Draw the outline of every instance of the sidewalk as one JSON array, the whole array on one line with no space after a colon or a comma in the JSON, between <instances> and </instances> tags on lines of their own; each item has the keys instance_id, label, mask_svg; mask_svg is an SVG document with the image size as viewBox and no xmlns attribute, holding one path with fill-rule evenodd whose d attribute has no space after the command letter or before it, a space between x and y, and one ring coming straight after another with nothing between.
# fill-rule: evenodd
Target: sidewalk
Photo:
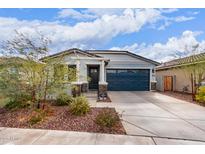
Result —
<instances>
[{"instance_id":1,"label":"sidewalk","mask_svg":"<svg viewBox=\"0 0 205 154\"><path fill-rule=\"evenodd\" d=\"M30 129L8 128L0 127L0 144L15 144L32 145L30 144L39 145L47 145L51 144L51 145L55 144L66 145L144 145L165 144L205 144L205 142L190 141L184 140L173 139L161 138L153 137L139 136L117 135L108 134L92 133L82 132L62 131L50 130Z\"/></svg>"}]
</instances>

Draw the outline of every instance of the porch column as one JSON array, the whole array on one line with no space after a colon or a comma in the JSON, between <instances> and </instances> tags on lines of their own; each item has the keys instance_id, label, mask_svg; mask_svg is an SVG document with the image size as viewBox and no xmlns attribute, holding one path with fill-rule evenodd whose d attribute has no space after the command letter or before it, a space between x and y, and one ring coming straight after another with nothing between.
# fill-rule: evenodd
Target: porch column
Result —
<instances>
[{"instance_id":1,"label":"porch column","mask_svg":"<svg viewBox=\"0 0 205 154\"><path fill-rule=\"evenodd\" d=\"M101 61L100 70L100 78L98 92L98 99L101 100L107 100L108 96L107 95L107 82L105 80L105 65L104 60Z\"/></svg>"},{"instance_id":2,"label":"porch column","mask_svg":"<svg viewBox=\"0 0 205 154\"><path fill-rule=\"evenodd\" d=\"M104 65L105 65L103 60L101 61L100 70L100 83L104 83L105 81L105 69Z\"/></svg>"},{"instance_id":3,"label":"porch column","mask_svg":"<svg viewBox=\"0 0 205 154\"><path fill-rule=\"evenodd\" d=\"M80 61L81 60L77 59L76 65L76 69L77 73L76 71L77 81L79 84L80 80Z\"/></svg>"}]
</instances>

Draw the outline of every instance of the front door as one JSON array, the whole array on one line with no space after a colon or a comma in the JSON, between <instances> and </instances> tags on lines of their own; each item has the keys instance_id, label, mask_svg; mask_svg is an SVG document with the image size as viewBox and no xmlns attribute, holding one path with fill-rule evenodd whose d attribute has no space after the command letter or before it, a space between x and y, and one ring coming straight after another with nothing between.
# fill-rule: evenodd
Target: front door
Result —
<instances>
[{"instance_id":1,"label":"front door","mask_svg":"<svg viewBox=\"0 0 205 154\"><path fill-rule=\"evenodd\" d=\"M88 69L89 83L89 89L98 89L99 75L99 67L97 66L89 66Z\"/></svg>"}]
</instances>

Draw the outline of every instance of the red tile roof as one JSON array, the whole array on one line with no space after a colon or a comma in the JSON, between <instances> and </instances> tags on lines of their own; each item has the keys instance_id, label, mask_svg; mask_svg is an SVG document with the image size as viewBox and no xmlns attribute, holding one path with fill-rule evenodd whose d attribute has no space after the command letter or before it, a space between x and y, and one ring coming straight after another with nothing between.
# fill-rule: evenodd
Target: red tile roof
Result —
<instances>
[{"instance_id":1,"label":"red tile roof","mask_svg":"<svg viewBox=\"0 0 205 154\"><path fill-rule=\"evenodd\" d=\"M205 52L198 54L189 56L187 57L177 59L166 62L157 67L157 70L164 69L172 68L173 67L177 67L183 65L189 65L195 63L201 62L204 61L205 63Z\"/></svg>"}]
</instances>

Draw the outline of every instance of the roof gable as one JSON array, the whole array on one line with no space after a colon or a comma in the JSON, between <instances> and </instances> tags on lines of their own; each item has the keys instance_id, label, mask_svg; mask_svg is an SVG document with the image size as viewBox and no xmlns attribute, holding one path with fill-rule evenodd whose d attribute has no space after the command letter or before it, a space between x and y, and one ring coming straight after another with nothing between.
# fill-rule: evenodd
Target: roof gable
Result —
<instances>
[{"instance_id":1,"label":"roof gable","mask_svg":"<svg viewBox=\"0 0 205 154\"><path fill-rule=\"evenodd\" d=\"M161 64L157 62L152 60L138 55L128 51L118 50L88 50L86 51L90 53L101 54L124 54L130 56L134 58L136 58L149 63L153 64L157 66Z\"/></svg>"},{"instance_id":2,"label":"roof gable","mask_svg":"<svg viewBox=\"0 0 205 154\"><path fill-rule=\"evenodd\" d=\"M49 58L55 58L60 56L64 56L72 54L75 54L76 56L80 54L81 55L89 57L101 58L102 57L97 55L81 50L76 48L72 48L72 49L67 50L54 54L41 58L40 60L45 60Z\"/></svg>"},{"instance_id":3,"label":"roof gable","mask_svg":"<svg viewBox=\"0 0 205 154\"><path fill-rule=\"evenodd\" d=\"M161 64L157 62L152 60L138 55L128 51L118 50L83 50L85 51L75 48L71 48L73 49L66 50L52 55L39 59L41 60L45 60L49 58L55 58L59 56L63 55L63 56L71 54L80 54L88 57L103 58L103 56L97 55L101 53L106 54L124 54L131 57L136 58L145 62L150 63L156 66L160 65Z\"/></svg>"}]
</instances>

